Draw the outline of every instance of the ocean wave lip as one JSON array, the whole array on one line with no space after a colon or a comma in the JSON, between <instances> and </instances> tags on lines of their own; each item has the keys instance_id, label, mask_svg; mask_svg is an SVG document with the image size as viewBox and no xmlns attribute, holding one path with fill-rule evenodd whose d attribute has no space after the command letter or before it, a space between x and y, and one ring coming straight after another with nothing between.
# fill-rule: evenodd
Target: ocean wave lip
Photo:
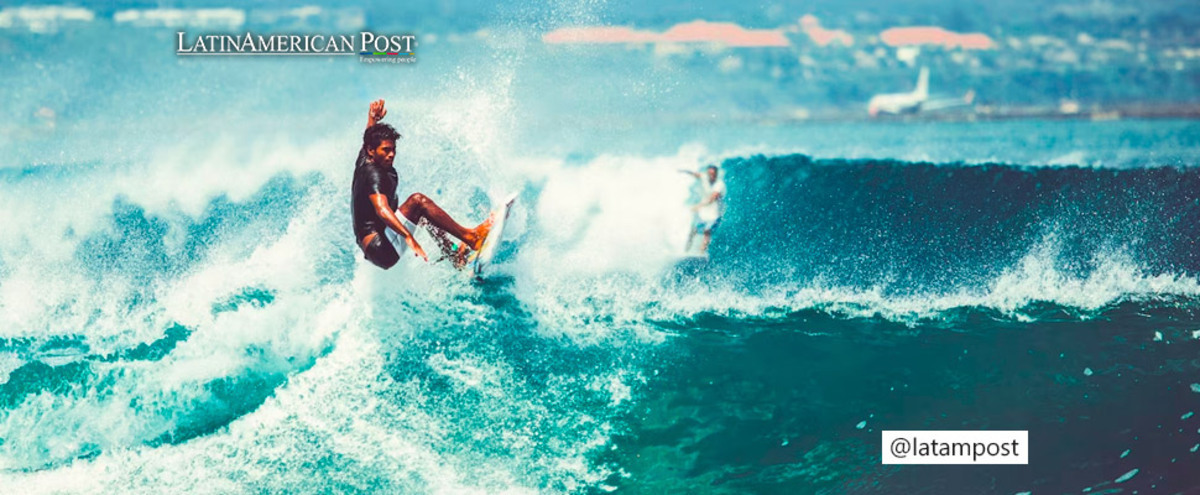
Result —
<instances>
[{"instance_id":1,"label":"ocean wave lip","mask_svg":"<svg viewBox=\"0 0 1200 495\"><path fill-rule=\"evenodd\" d=\"M1032 322L1048 318L1086 319L1100 317L1109 311L1130 306L1151 310L1172 308L1186 310L1196 308L1200 286L1193 278L1166 274L1148 276L1125 260L1107 260L1097 264L1097 270L1079 279L1053 270L1054 258L1039 258L1047 255L1045 248L1036 248L1015 267L974 288L963 288L949 293L899 294L881 287L830 287L818 278L810 287L784 283L752 296L722 288L705 287L675 299L670 307L681 315L706 312L751 318L770 317L808 311L815 311L846 318L882 318L902 323L935 322L948 324L975 313L1021 322Z\"/></svg>"}]
</instances>

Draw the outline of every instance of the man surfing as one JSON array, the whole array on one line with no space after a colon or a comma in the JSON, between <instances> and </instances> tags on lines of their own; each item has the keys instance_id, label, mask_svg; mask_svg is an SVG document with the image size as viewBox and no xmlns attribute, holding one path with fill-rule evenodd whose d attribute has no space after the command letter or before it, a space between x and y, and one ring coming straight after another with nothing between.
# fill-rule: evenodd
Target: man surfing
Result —
<instances>
[{"instance_id":1,"label":"man surfing","mask_svg":"<svg viewBox=\"0 0 1200 495\"><path fill-rule=\"evenodd\" d=\"M355 236L365 258L381 268L388 269L397 263L406 246L417 256L428 262L428 256L413 236L413 229L420 224L425 224L446 255L456 260L456 266L460 265L468 249L479 250L492 225L492 217L472 229L465 228L453 219L431 199L420 193L413 194L400 204L396 195L398 175L393 165L396 141L401 135L391 126L380 122L387 113L383 99L370 103L367 126L353 176L351 205ZM446 237L447 233L461 241L461 245L456 246Z\"/></svg>"},{"instance_id":2,"label":"man surfing","mask_svg":"<svg viewBox=\"0 0 1200 495\"><path fill-rule=\"evenodd\" d=\"M691 207L694 214L695 220L686 244L685 252L690 251L697 232L703 232L704 237L699 250L700 254L706 256L713 232L719 224L724 211L724 200L726 192L726 187L724 181L719 179L719 168L714 165L709 165L706 169L704 174L687 170L679 170L699 180L702 188L701 201Z\"/></svg>"}]
</instances>

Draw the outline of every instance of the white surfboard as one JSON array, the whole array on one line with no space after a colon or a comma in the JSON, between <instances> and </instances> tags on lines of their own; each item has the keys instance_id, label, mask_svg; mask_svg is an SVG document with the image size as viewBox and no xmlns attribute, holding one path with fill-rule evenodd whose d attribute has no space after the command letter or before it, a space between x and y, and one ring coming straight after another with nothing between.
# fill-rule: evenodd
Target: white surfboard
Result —
<instances>
[{"instance_id":1,"label":"white surfboard","mask_svg":"<svg viewBox=\"0 0 1200 495\"><path fill-rule=\"evenodd\" d=\"M494 209L492 213L494 219L491 228L480 249L468 256L467 264L471 266L471 271L476 278L482 279L491 265L501 240L508 215L517 197L517 193L512 193L501 202L501 206Z\"/></svg>"}]
</instances>

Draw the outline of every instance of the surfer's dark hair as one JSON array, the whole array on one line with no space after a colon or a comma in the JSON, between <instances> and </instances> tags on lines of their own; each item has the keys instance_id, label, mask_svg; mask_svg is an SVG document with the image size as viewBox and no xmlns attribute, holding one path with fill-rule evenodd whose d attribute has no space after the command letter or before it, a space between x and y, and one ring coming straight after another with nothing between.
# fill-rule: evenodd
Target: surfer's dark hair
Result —
<instances>
[{"instance_id":1,"label":"surfer's dark hair","mask_svg":"<svg viewBox=\"0 0 1200 495\"><path fill-rule=\"evenodd\" d=\"M375 149L384 141L394 141L401 136L393 127L385 123L376 123L365 130L363 137L363 141L368 149Z\"/></svg>"}]
</instances>

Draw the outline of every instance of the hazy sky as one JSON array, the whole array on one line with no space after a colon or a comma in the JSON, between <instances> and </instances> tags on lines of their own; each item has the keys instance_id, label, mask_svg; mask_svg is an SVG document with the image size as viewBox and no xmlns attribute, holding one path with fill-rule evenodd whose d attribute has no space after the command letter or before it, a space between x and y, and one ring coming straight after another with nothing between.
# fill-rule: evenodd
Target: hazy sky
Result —
<instances>
[{"instance_id":1,"label":"hazy sky","mask_svg":"<svg viewBox=\"0 0 1200 495\"><path fill-rule=\"evenodd\" d=\"M788 23L807 13L863 24L881 22L963 24L955 27L985 29L990 25L1035 23L1063 16L1107 22L1126 22L1132 16L1148 19L1165 14L1200 21L1200 2L1185 0L1073 0L1057 1L1035 0L912 0L901 2L886 0L810 0L803 2L752 2L721 0L697 0L685 3L665 2L651 5L639 0L565 0L546 2L497 2L490 0L415 0L400 2L389 0L369 0L365 2L337 2L326 0L309 0L302 4L330 7L346 6L362 7L372 21L451 24L465 27L499 21L525 20L555 24L595 22L649 26L673 24L677 22L696 19L736 21L753 27L773 27ZM82 0L68 3L94 10L102 14L128 8L204 8L236 6L242 8L293 8L296 3L267 0L234 1L228 0L153 1L149 0ZM56 5L64 2L32 1L24 5Z\"/></svg>"}]
</instances>

